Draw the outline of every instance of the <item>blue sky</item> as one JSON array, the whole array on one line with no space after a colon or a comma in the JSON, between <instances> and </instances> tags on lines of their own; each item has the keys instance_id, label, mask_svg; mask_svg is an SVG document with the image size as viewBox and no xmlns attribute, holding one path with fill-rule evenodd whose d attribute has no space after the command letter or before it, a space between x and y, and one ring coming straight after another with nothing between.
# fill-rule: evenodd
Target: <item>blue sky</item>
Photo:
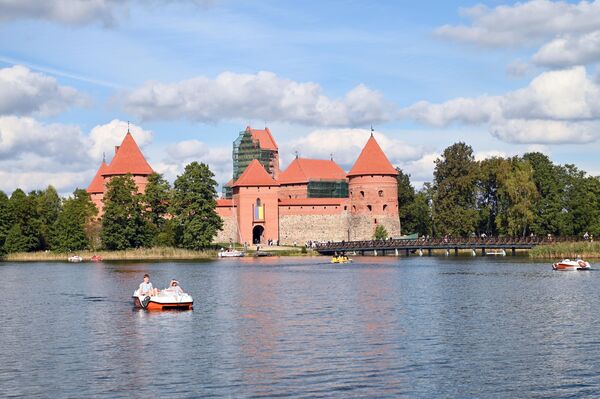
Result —
<instances>
[{"instance_id":1,"label":"blue sky","mask_svg":"<svg viewBox=\"0 0 600 399\"><path fill-rule=\"evenodd\" d=\"M172 180L191 159L209 163L221 184L231 175L230 144L247 124L261 128L267 123L278 141L284 166L296 151L306 157L328 157L330 153L347 170L367 138L371 123L391 161L411 174L417 186L430 179L434 160L445 147L460 140L472 145L478 157L521 154L532 150L545 152L558 163L573 163L593 174L600 174L597 162L600 89L595 65L600 58L600 3L535 0L518 3L505 1L380 1L277 1L189 0L113 1L48 0L43 6L33 0L5 0L0 2L0 189L10 192L18 186L31 190L52 183L63 193L88 184L105 152L110 160L111 148L120 142L128 121L152 166Z\"/></svg>"}]
</instances>

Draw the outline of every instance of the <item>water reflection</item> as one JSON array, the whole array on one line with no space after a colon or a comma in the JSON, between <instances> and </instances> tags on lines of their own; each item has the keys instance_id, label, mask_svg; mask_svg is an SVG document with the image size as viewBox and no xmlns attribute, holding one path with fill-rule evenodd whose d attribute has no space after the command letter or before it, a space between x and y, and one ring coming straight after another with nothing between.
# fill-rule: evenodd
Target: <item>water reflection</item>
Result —
<instances>
[{"instance_id":1,"label":"water reflection","mask_svg":"<svg viewBox=\"0 0 600 399\"><path fill-rule=\"evenodd\" d=\"M545 397L553 396L599 397L600 378L596 365L600 352L596 333L600 325L597 290L600 272L553 272L547 264L512 259L382 258L357 258L352 265L331 265L325 258L275 258L224 260L217 262L143 262L83 264L1 264L0 277L5 287L0 315L0 397L140 397L144 396L189 397ZM149 312L132 309L131 293L147 272L157 287L175 276L194 297L194 310L185 312ZM51 287L47 292L28 294L32 286Z\"/></svg>"}]
</instances>

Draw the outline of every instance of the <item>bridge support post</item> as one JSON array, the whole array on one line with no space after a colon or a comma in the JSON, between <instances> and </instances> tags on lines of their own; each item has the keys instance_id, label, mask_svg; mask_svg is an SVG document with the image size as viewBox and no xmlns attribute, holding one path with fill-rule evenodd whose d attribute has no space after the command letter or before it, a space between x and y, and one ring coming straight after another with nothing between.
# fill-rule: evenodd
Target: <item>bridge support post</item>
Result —
<instances>
[{"instance_id":1,"label":"bridge support post","mask_svg":"<svg viewBox=\"0 0 600 399\"><path fill-rule=\"evenodd\" d=\"M455 247L454 250L454 255L457 256L458 256L458 247Z\"/></svg>"},{"instance_id":2,"label":"bridge support post","mask_svg":"<svg viewBox=\"0 0 600 399\"><path fill-rule=\"evenodd\" d=\"M410 256L410 252L409 249L407 249L406 248L405 253L408 258Z\"/></svg>"},{"instance_id":3,"label":"bridge support post","mask_svg":"<svg viewBox=\"0 0 600 399\"><path fill-rule=\"evenodd\" d=\"M374 256L377 256L377 250L374 250Z\"/></svg>"},{"instance_id":4,"label":"bridge support post","mask_svg":"<svg viewBox=\"0 0 600 399\"><path fill-rule=\"evenodd\" d=\"M430 248L428 248L428 256L432 256L432 249Z\"/></svg>"},{"instance_id":5,"label":"bridge support post","mask_svg":"<svg viewBox=\"0 0 600 399\"><path fill-rule=\"evenodd\" d=\"M516 256L516 248L514 247L512 247L512 256Z\"/></svg>"},{"instance_id":6,"label":"bridge support post","mask_svg":"<svg viewBox=\"0 0 600 399\"><path fill-rule=\"evenodd\" d=\"M482 249L482 256L486 256L486 249L484 246Z\"/></svg>"}]
</instances>

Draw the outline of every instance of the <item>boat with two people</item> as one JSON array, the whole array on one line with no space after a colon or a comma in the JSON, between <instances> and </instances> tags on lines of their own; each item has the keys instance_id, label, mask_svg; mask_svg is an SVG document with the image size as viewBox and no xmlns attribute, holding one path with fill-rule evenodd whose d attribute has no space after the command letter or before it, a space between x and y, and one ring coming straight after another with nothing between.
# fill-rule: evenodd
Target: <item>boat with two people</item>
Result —
<instances>
[{"instance_id":1,"label":"boat with two people","mask_svg":"<svg viewBox=\"0 0 600 399\"><path fill-rule=\"evenodd\" d=\"M352 259L345 255L337 255L339 256L335 256L331 259L331 263L337 264L350 263L352 262Z\"/></svg>"},{"instance_id":2,"label":"boat with two people","mask_svg":"<svg viewBox=\"0 0 600 399\"><path fill-rule=\"evenodd\" d=\"M68 262L74 263L78 263L83 261L83 258L81 256L77 255L72 255L68 257Z\"/></svg>"},{"instance_id":3,"label":"boat with two people","mask_svg":"<svg viewBox=\"0 0 600 399\"><path fill-rule=\"evenodd\" d=\"M579 258L575 260L565 259L553 264L553 270L566 271L578 271L591 270L591 266L590 263Z\"/></svg>"},{"instance_id":4,"label":"boat with two people","mask_svg":"<svg viewBox=\"0 0 600 399\"><path fill-rule=\"evenodd\" d=\"M168 288L162 290L154 289L144 275L144 283L140 284L140 287L133 292L134 307L151 311L154 310L189 310L193 309L193 300L192 296L184 292L180 286L178 281L173 279L169 284Z\"/></svg>"}]
</instances>

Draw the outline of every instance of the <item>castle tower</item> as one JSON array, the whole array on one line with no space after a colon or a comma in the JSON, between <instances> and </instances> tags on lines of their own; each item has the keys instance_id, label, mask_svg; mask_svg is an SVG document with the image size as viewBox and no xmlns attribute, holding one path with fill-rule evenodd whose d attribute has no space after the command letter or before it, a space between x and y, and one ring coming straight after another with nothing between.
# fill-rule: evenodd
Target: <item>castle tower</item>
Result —
<instances>
[{"instance_id":1,"label":"castle tower","mask_svg":"<svg viewBox=\"0 0 600 399\"><path fill-rule=\"evenodd\" d=\"M99 211L101 215L103 208L103 199L105 190L105 186L103 174L107 171L108 167L104 160L103 160L97 172L92 181L86 190L90 196L91 200Z\"/></svg>"},{"instance_id":2,"label":"castle tower","mask_svg":"<svg viewBox=\"0 0 600 399\"><path fill-rule=\"evenodd\" d=\"M279 191L279 185L265 169L258 160L253 159L241 175L238 180L233 183L233 202L236 209L236 218L238 222L239 242L251 244L266 244L268 240L279 241L279 207L278 203Z\"/></svg>"},{"instance_id":3,"label":"castle tower","mask_svg":"<svg viewBox=\"0 0 600 399\"><path fill-rule=\"evenodd\" d=\"M350 206L350 240L369 240L373 238L375 228L379 225L384 226L390 237L398 237L400 233L400 226L397 193L397 182L396 177L398 173L386 156L372 134L347 176L349 180Z\"/></svg>"}]
</instances>

